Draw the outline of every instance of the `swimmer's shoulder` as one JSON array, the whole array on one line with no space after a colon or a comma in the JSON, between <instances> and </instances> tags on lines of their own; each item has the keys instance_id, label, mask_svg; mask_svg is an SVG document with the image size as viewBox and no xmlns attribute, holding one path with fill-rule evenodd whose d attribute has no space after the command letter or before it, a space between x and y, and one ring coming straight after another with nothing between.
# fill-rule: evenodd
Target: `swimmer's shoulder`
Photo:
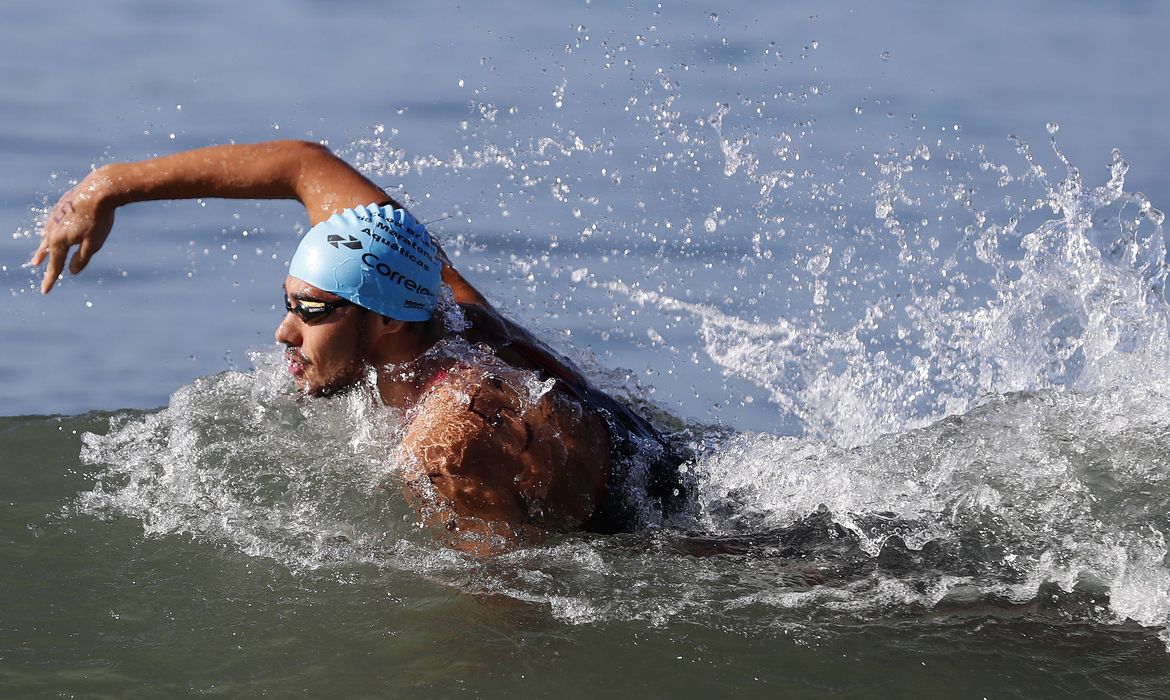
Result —
<instances>
[{"instance_id":1,"label":"swimmer's shoulder","mask_svg":"<svg viewBox=\"0 0 1170 700\"><path fill-rule=\"evenodd\" d=\"M413 465L414 484L430 492L431 499L452 516L466 516L555 529L577 527L591 515L603 491L608 465L608 435L604 423L576 400L556 390L552 382L536 383L531 372L507 367L455 367L431 383L409 413L403 446Z\"/></svg>"}]
</instances>

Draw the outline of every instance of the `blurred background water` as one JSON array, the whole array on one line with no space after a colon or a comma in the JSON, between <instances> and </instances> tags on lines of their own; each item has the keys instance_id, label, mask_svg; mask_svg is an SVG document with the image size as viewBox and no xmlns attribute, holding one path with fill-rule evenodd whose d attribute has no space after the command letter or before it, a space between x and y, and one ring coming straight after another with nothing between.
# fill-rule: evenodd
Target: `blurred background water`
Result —
<instances>
[{"instance_id":1,"label":"blurred background water","mask_svg":"<svg viewBox=\"0 0 1170 700\"><path fill-rule=\"evenodd\" d=\"M1170 201L1166 131L1169 9L1162 3L737 3L729 8L691 3L429 6L361 2L122 2L0 6L0 214L10 235L0 239L0 339L0 494L0 595L0 688L6 695L291 694L589 694L1018 695L1163 695L1168 683L1167 450L1165 261L1161 209ZM114 235L86 272L42 298L27 260L46 207L93 166L215 143L273 138L321 140L412 206L486 295L590 369L601 383L689 430L699 451L700 513L688 526L619 538L572 537L488 563L464 560L412 528L405 503L383 486L385 452L328 427L373 418L354 406L320 406L307 416L274 397L271 351L279 285L305 219L296 203L208 201L134 205L119 212Z\"/></svg>"}]
</instances>

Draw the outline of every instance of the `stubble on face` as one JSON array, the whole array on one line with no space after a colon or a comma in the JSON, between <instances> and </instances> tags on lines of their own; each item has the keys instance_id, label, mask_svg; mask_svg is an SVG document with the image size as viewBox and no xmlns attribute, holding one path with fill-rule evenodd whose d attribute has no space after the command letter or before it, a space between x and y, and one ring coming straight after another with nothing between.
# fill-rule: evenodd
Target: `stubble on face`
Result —
<instances>
[{"instance_id":1,"label":"stubble on face","mask_svg":"<svg viewBox=\"0 0 1170 700\"><path fill-rule=\"evenodd\" d=\"M333 311L330 316L315 323L309 323L290 316L285 318L277 332L277 339L286 346L285 354L289 369L300 391L306 395L323 396L339 392L364 380L369 368L369 312L354 305L347 305ZM285 283L286 293L302 299L327 302L336 300L336 296L302 283L304 289L293 289L291 284Z\"/></svg>"},{"instance_id":2,"label":"stubble on face","mask_svg":"<svg viewBox=\"0 0 1170 700\"><path fill-rule=\"evenodd\" d=\"M368 321L368 312L357 307L347 307L347 313L358 313L357 319L346 319L342 321L356 327L351 338L345 343L343 338L337 338L339 349L328 348L331 356L324 357L318 367L324 376L316 378L315 386L310 386L308 393L315 396L328 396L345 390L364 381L367 377L370 367L367 343Z\"/></svg>"}]
</instances>

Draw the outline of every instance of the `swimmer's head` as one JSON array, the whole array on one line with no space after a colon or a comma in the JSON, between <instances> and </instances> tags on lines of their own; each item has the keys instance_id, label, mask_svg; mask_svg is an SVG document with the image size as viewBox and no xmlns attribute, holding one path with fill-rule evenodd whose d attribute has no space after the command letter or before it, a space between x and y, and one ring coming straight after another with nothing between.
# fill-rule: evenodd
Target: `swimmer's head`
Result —
<instances>
[{"instance_id":1,"label":"swimmer's head","mask_svg":"<svg viewBox=\"0 0 1170 700\"><path fill-rule=\"evenodd\" d=\"M348 209L312 227L301 241L290 263L289 275L389 318L406 322L425 321L431 317L438 301L441 265L437 248L423 225L405 210L371 204Z\"/></svg>"}]
</instances>

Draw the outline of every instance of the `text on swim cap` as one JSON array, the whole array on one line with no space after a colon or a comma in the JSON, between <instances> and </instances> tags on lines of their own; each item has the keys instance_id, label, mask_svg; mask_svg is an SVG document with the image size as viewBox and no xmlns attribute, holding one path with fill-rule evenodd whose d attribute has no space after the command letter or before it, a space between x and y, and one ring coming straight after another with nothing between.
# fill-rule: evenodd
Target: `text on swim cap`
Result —
<instances>
[{"instance_id":1,"label":"text on swim cap","mask_svg":"<svg viewBox=\"0 0 1170 700\"><path fill-rule=\"evenodd\" d=\"M425 250L408 238L398 236L391 228L381 221L376 221L377 227L387 231L393 236L393 240L389 240L368 229L364 228L360 230L378 242L401 254L426 271L430 271L430 266L415 256L406 246L426 258L432 264L436 263L434 258Z\"/></svg>"},{"instance_id":2,"label":"text on swim cap","mask_svg":"<svg viewBox=\"0 0 1170 700\"><path fill-rule=\"evenodd\" d=\"M409 291L429 296L435 296L435 293L424 286L420 285L412 279L393 269L385 263L380 261L377 255L367 252L362 255L361 259L364 264L403 287Z\"/></svg>"}]
</instances>

